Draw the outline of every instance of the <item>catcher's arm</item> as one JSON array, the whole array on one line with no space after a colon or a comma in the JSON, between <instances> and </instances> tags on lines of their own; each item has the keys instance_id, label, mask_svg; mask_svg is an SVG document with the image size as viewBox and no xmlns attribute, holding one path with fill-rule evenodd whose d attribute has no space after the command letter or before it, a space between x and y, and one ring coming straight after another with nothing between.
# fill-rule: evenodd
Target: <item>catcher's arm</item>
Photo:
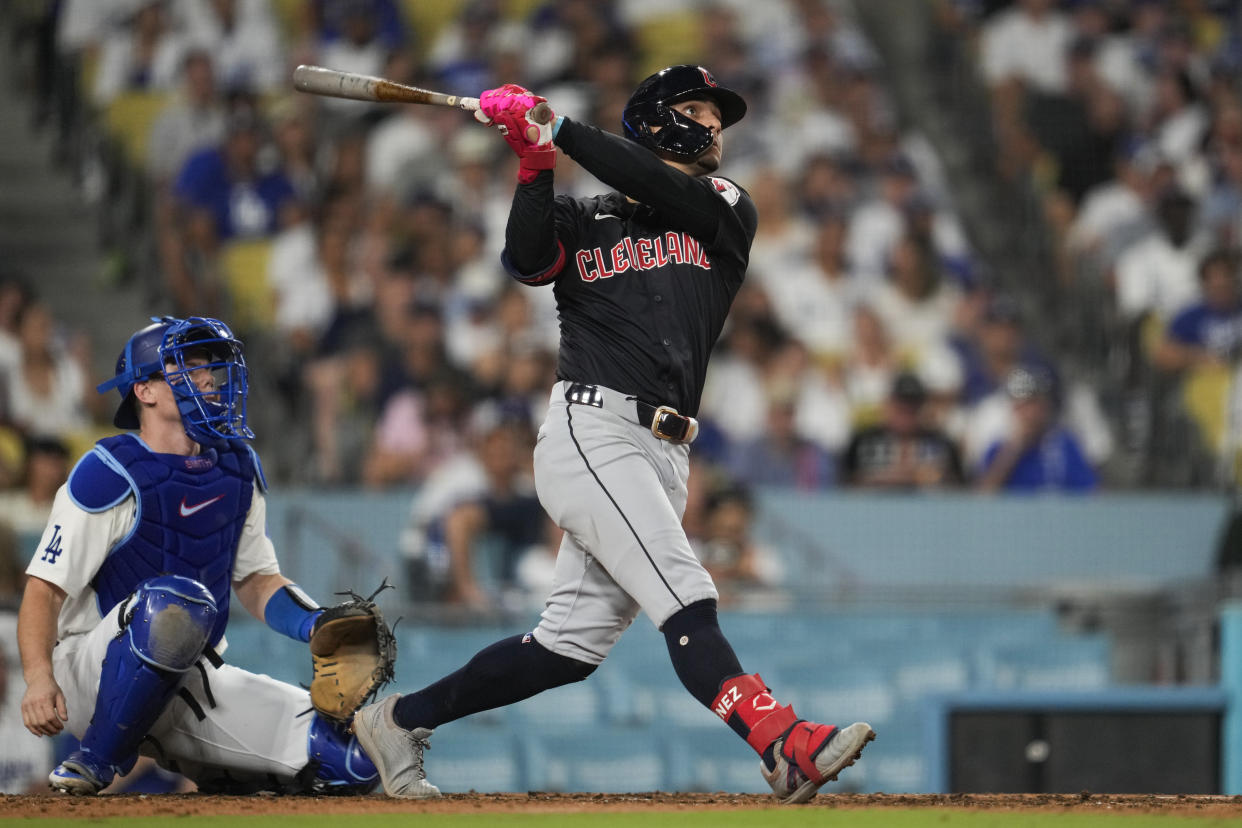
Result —
<instances>
[{"instance_id":1,"label":"catcher's arm","mask_svg":"<svg viewBox=\"0 0 1242 828\"><path fill-rule=\"evenodd\" d=\"M234 584L234 592L246 610L275 630L298 641L308 642L315 621L324 610L292 581L280 573L254 573Z\"/></svg>"}]
</instances>

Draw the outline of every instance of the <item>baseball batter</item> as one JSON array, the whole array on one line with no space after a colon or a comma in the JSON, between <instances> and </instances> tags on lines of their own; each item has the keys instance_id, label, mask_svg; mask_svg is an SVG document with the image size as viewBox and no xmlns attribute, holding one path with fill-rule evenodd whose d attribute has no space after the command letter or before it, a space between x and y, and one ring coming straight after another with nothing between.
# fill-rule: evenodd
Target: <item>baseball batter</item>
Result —
<instances>
[{"instance_id":1,"label":"baseball batter","mask_svg":"<svg viewBox=\"0 0 1242 828\"><path fill-rule=\"evenodd\" d=\"M101 393L116 387L122 399L113 423L132 432L103 439L77 463L55 500L48 525L27 571L29 577L19 613L18 639L27 687L21 706L25 726L36 735L53 736L67 728L82 744L49 775L51 787L73 794L95 794L132 767L141 752L211 791L294 790L369 791L378 782L375 768L346 730L312 713L307 691L222 663L231 589L246 609L282 634L306 642L321 610L281 573L265 527L264 477L257 456L244 440L253 436L246 424L247 373L240 343L223 323L213 319L165 317L131 336L119 357L115 377L98 387Z\"/></svg>"},{"instance_id":2,"label":"baseball batter","mask_svg":"<svg viewBox=\"0 0 1242 828\"><path fill-rule=\"evenodd\" d=\"M462 669L413 694L389 697L358 712L354 726L391 796L427 796L434 790L423 776L422 752L434 727L475 712L515 702L547 689L588 677L642 609L664 634L675 670L687 689L745 739L762 758L762 773L783 803L803 802L855 760L874 733L866 722L842 728L805 721L775 699L758 675L746 675L717 623L717 589L692 550L680 522L687 502L688 457L709 356L744 276L758 217L751 199L737 184L716 174L723 153L723 131L745 115L745 102L701 67L680 64L644 79L628 102L622 121L626 140L562 117L540 127L526 113L544 99L511 84L481 95L481 119L497 127L520 158L519 179L508 221L502 262L515 279L529 285L554 285L561 326L558 378L534 453L537 491L542 505L565 532L556 565L554 587L535 631L503 640L477 653ZM617 192L579 200L553 194L553 170L557 147Z\"/></svg>"}]
</instances>

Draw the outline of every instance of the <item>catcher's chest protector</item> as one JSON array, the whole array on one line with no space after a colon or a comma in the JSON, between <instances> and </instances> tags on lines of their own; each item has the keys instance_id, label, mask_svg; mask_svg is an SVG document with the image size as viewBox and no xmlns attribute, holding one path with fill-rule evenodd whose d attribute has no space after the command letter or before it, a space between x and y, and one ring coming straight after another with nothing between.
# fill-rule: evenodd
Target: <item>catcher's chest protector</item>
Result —
<instances>
[{"instance_id":1,"label":"catcher's chest protector","mask_svg":"<svg viewBox=\"0 0 1242 828\"><path fill-rule=\"evenodd\" d=\"M220 612L208 640L213 647L220 640L227 624L233 566L240 535L252 501L255 470L249 452L227 446L192 457L153 453L130 434L100 440L96 448L113 470L126 476L137 499L137 514L134 529L111 552L91 583L98 596L100 614L106 614L115 604L135 590L140 583L161 574L173 574L195 579L210 591Z\"/></svg>"}]
</instances>

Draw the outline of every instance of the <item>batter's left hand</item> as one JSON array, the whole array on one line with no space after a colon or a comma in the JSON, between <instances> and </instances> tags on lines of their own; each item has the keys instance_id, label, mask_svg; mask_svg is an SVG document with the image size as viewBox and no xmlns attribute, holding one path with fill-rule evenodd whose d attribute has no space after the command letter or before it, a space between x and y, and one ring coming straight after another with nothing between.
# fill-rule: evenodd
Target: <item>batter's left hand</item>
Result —
<instances>
[{"instance_id":1,"label":"batter's left hand","mask_svg":"<svg viewBox=\"0 0 1242 828\"><path fill-rule=\"evenodd\" d=\"M540 170L554 168L556 147L552 144L554 115L549 108L547 123L538 123L531 117L531 111L540 104L546 104L546 99L514 84L507 84L496 89L485 91L480 97L480 109L475 114L476 119L499 130L520 160L519 181L526 183L532 182Z\"/></svg>"}]
</instances>

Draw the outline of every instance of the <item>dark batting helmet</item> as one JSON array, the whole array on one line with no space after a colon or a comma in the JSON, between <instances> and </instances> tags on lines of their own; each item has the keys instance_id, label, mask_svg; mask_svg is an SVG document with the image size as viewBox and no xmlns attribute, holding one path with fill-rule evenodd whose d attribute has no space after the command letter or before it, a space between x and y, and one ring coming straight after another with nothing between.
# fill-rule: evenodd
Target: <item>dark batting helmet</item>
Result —
<instances>
[{"instance_id":1,"label":"dark batting helmet","mask_svg":"<svg viewBox=\"0 0 1242 828\"><path fill-rule=\"evenodd\" d=\"M671 104L690 99L712 100L721 111L721 129L727 128L741 119L746 111L746 103L737 93L719 85L709 71L702 67L693 65L676 65L664 69L643 80L629 99L623 113L622 126L626 137L655 151L669 155L679 160L694 160L711 146L713 136L710 130L671 108Z\"/></svg>"}]
</instances>

